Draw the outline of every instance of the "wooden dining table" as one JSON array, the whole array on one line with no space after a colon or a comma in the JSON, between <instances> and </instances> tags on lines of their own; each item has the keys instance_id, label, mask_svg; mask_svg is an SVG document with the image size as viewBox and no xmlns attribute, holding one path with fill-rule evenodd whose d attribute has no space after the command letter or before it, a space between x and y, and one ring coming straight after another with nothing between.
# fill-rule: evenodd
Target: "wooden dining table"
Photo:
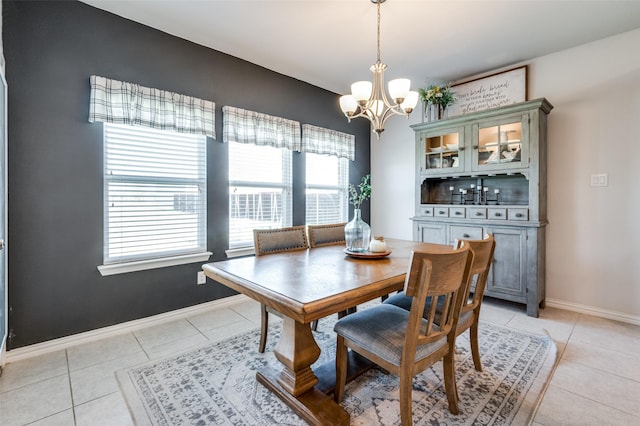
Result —
<instances>
[{"instance_id":1,"label":"wooden dining table","mask_svg":"<svg viewBox=\"0 0 640 426\"><path fill-rule=\"evenodd\" d=\"M315 320L350 309L363 303L402 289L409 264L410 255L413 250L446 250L447 246L425 243L388 239L387 244L390 255L382 257L355 258L346 254L344 244L259 256L244 257L209 263L202 266L205 274L211 279L250 297L281 313L283 317L281 334L274 353L281 366L279 370L269 369L256 372L257 380L273 392L306 421L313 425L349 425L349 414L328 396L335 382L335 365L327 365L315 370L310 367L319 358L321 350L313 336L310 323ZM350 360L352 367L350 375L355 376L361 364L354 353Z\"/></svg>"}]
</instances>

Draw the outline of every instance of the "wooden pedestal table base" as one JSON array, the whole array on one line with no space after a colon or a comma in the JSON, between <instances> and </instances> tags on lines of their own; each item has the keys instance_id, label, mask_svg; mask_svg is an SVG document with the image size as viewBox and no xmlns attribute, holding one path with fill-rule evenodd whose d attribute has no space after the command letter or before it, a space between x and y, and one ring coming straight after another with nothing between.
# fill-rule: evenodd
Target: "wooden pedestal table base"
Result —
<instances>
[{"instance_id":1,"label":"wooden pedestal table base","mask_svg":"<svg viewBox=\"0 0 640 426\"><path fill-rule=\"evenodd\" d=\"M319 382L310 366L319 358L320 350L312 334L310 324L304 324L287 317L283 317L282 333L275 353L276 357L283 365L283 369L279 372L269 369L258 372L256 376L258 381L273 392L301 417L311 425L349 425L349 415L343 407L314 386Z\"/></svg>"}]
</instances>

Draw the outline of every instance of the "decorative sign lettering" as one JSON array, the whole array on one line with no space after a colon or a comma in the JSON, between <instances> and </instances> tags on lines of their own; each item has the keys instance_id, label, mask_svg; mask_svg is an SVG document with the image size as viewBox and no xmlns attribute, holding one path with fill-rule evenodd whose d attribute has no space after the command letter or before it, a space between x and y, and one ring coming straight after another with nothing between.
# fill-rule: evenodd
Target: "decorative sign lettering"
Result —
<instances>
[{"instance_id":1,"label":"decorative sign lettering","mask_svg":"<svg viewBox=\"0 0 640 426\"><path fill-rule=\"evenodd\" d=\"M494 108L526 101L527 74L526 76L527 66L523 67L457 85L451 86L455 94L456 100L452 105L448 107L448 116L451 117L483 110Z\"/></svg>"}]
</instances>

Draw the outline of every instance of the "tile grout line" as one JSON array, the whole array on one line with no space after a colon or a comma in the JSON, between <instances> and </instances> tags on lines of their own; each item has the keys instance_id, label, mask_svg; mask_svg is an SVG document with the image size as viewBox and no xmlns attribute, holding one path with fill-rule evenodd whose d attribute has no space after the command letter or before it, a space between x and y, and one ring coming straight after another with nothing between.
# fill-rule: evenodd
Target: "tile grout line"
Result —
<instances>
[{"instance_id":1,"label":"tile grout line","mask_svg":"<svg viewBox=\"0 0 640 426\"><path fill-rule=\"evenodd\" d=\"M67 371L67 375L69 386L71 402L71 407L74 425L77 425L76 412L76 405L73 396L73 389L71 381L71 372L70 368L69 357L67 348L65 348L65 356Z\"/></svg>"}]
</instances>

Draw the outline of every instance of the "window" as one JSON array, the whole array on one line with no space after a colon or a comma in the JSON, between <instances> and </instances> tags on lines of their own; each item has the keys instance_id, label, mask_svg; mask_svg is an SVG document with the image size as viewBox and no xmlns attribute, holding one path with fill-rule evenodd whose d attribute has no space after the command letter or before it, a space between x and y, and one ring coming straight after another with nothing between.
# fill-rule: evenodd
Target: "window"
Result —
<instances>
[{"instance_id":1,"label":"window","mask_svg":"<svg viewBox=\"0 0 640 426\"><path fill-rule=\"evenodd\" d=\"M253 246L253 228L273 228L290 226L292 222L292 151L288 149L233 142L229 142L229 249L236 249Z\"/></svg>"},{"instance_id":2,"label":"window","mask_svg":"<svg viewBox=\"0 0 640 426\"><path fill-rule=\"evenodd\" d=\"M306 224L322 224L346 222L348 214L347 194L348 182L348 159L329 155L306 153Z\"/></svg>"},{"instance_id":3,"label":"window","mask_svg":"<svg viewBox=\"0 0 640 426\"><path fill-rule=\"evenodd\" d=\"M103 268L108 269L106 265L206 253L206 136L172 132L142 127L104 123L104 266L99 267L104 276ZM140 267L133 270L149 268Z\"/></svg>"}]
</instances>

